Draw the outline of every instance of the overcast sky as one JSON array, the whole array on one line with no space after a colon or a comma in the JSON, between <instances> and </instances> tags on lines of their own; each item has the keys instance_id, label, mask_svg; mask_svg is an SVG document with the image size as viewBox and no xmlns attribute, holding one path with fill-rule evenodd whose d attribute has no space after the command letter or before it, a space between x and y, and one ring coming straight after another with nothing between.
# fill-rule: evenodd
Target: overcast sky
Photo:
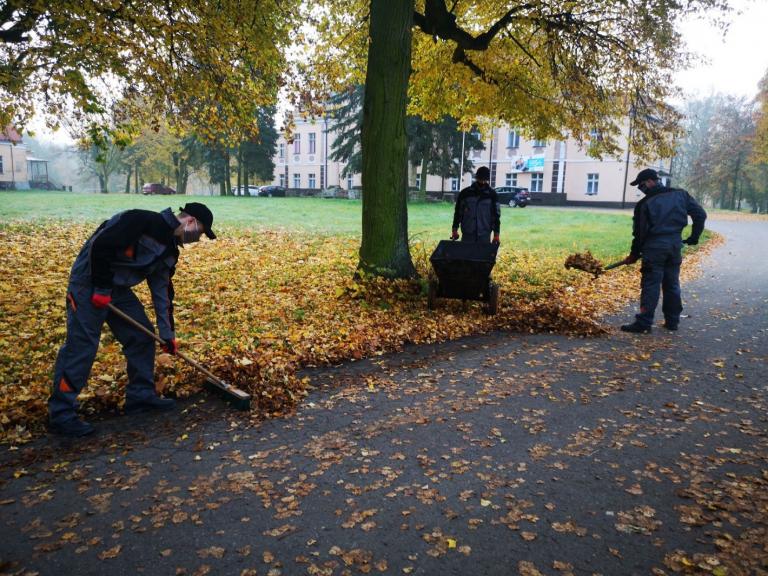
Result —
<instances>
[{"instance_id":1,"label":"overcast sky","mask_svg":"<svg viewBox=\"0 0 768 576\"><path fill-rule=\"evenodd\" d=\"M729 18L731 23L724 38L722 32L702 21L687 21L680 24L685 39L692 51L702 54L711 61L707 64L703 64L693 69L680 72L677 77L679 85L691 96L705 96L717 92L754 97L758 90L757 85L768 69L768 0L731 0L731 4L741 13L733 13Z\"/></svg>"}]
</instances>

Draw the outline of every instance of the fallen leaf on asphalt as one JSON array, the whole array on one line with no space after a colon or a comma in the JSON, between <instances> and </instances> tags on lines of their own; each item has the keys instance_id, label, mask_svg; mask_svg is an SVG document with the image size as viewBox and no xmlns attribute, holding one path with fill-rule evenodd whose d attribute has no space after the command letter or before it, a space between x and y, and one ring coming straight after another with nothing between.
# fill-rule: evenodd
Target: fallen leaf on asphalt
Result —
<instances>
[{"instance_id":1,"label":"fallen leaf on asphalt","mask_svg":"<svg viewBox=\"0 0 768 576\"><path fill-rule=\"evenodd\" d=\"M211 546L211 547L198 550L197 552L197 556L203 559L211 557L219 559L223 558L225 552L225 548L221 547Z\"/></svg>"},{"instance_id":2,"label":"fallen leaf on asphalt","mask_svg":"<svg viewBox=\"0 0 768 576\"><path fill-rule=\"evenodd\" d=\"M98 557L102 560L111 559L117 557L120 553L123 545L117 545L100 553Z\"/></svg>"}]
</instances>

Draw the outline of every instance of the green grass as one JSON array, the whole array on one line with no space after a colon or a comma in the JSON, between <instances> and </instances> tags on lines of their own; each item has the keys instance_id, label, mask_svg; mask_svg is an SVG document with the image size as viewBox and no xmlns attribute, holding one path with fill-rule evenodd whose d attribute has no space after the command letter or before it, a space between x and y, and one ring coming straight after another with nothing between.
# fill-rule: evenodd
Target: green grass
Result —
<instances>
[{"instance_id":1,"label":"green grass","mask_svg":"<svg viewBox=\"0 0 768 576\"><path fill-rule=\"evenodd\" d=\"M170 206L175 211L187 201L199 201L208 204L215 216L215 228L232 229L244 231L278 230L299 234L344 235L359 236L361 227L361 202L341 199L171 196L153 196L114 194L84 194L57 192L0 192L0 227L11 221L23 221L35 224L47 219L89 223L97 223L123 209L140 208L159 210ZM530 206L524 209L502 207L502 246L509 250L538 253L563 254L589 249L599 258L614 258L628 253L631 237L630 211L612 212ZM411 238L430 244L449 237L454 205L445 203L416 203L409 205L409 234Z\"/></svg>"}]
</instances>

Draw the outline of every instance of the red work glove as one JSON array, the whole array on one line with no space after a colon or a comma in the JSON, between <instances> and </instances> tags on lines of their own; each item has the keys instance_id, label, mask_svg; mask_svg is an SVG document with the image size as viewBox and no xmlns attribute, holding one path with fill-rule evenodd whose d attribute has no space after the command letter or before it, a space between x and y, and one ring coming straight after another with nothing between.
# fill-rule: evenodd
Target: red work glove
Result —
<instances>
[{"instance_id":1,"label":"red work glove","mask_svg":"<svg viewBox=\"0 0 768 576\"><path fill-rule=\"evenodd\" d=\"M500 237L498 233L495 233L493 237L492 243L497 244L495 245L500 245Z\"/></svg>"},{"instance_id":2,"label":"red work glove","mask_svg":"<svg viewBox=\"0 0 768 576\"><path fill-rule=\"evenodd\" d=\"M178 351L178 344L175 338L165 339L164 343L161 347L163 351L169 354L175 355Z\"/></svg>"},{"instance_id":3,"label":"red work glove","mask_svg":"<svg viewBox=\"0 0 768 576\"><path fill-rule=\"evenodd\" d=\"M110 304L112 299L110 294L94 293L91 297L91 302L94 307L100 309L106 308Z\"/></svg>"},{"instance_id":4,"label":"red work glove","mask_svg":"<svg viewBox=\"0 0 768 576\"><path fill-rule=\"evenodd\" d=\"M452 240L457 240L459 237L458 230L454 228L452 231L450 238Z\"/></svg>"}]
</instances>

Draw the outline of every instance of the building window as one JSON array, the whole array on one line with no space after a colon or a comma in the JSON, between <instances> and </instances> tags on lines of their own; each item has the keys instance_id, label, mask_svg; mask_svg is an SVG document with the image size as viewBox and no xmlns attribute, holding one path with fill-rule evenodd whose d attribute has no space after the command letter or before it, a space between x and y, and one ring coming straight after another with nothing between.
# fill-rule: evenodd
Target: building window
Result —
<instances>
[{"instance_id":1,"label":"building window","mask_svg":"<svg viewBox=\"0 0 768 576\"><path fill-rule=\"evenodd\" d=\"M520 135L515 131L513 130L508 133L507 148L519 148L520 140Z\"/></svg>"},{"instance_id":2,"label":"building window","mask_svg":"<svg viewBox=\"0 0 768 576\"><path fill-rule=\"evenodd\" d=\"M533 141L532 146L535 147L539 148L547 146L546 145L546 140L538 140L538 139Z\"/></svg>"},{"instance_id":3,"label":"building window","mask_svg":"<svg viewBox=\"0 0 768 576\"><path fill-rule=\"evenodd\" d=\"M599 129L595 128L592 128L589 132L590 139L599 141L602 140L602 133Z\"/></svg>"},{"instance_id":4,"label":"building window","mask_svg":"<svg viewBox=\"0 0 768 576\"><path fill-rule=\"evenodd\" d=\"M505 186L517 186L517 173L506 173L505 176Z\"/></svg>"},{"instance_id":5,"label":"building window","mask_svg":"<svg viewBox=\"0 0 768 576\"><path fill-rule=\"evenodd\" d=\"M598 194L599 180L599 174L595 173L591 173L587 175L587 187L586 194L591 196Z\"/></svg>"},{"instance_id":6,"label":"building window","mask_svg":"<svg viewBox=\"0 0 768 576\"><path fill-rule=\"evenodd\" d=\"M308 186L311 190L312 189L316 188L316 177L315 173L310 173L308 176Z\"/></svg>"},{"instance_id":7,"label":"building window","mask_svg":"<svg viewBox=\"0 0 768 576\"><path fill-rule=\"evenodd\" d=\"M543 192L543 173L531 173L531 192Z\"/></svg>"},{"instance_id":8,"label":"building window","mask_svg":"<svg viewBox=\"0 0 768 576\"><path fill-rule=\"evenodd\" d=\"M293 175L293 187L296 188L300 188L301 184L301 180L300 175L301 174L295 173Z\"/></svg>"},{"instance_id":9,"label":"building window","mask_svg":"<svg viewBox=\"0 0 768 576\"><path fill-rule=\"evenodd\" d=\"M451 191L453 192L457 192L459 188L459 182L457 177L452 177L451 180Z\"/></svg>"},{"instance_id":10,"label":"building window","mask_svg":"<svg viewBox=\"0 0 768 576\"><path fill-rule=\"evenodd\" d=\"M281 187L285 187L286 182L286 178L285 174L280 174L279 177L279 184Z\"/></svg>"},{"instance_id":11,"label":"building window","mask_svg":"<svg viewBox=\"0 0 768 576\"><path fill-rule=\"evenodd\" d=\"M280 143L279 146L279 160L282 162L286 161L285 160L285 143Z\"/></svg>"},{"instance_id":12,"label":"building window","mask_svg":"<svg viewBox=\"0 0 768 576\"><path fill-rule=\"evenodd\" d=\"M0 174L4 173L3 172L3 158L4 157L0 156Z\"/></svg>"},{"instance_id":13,"label":"building window","mask_svg":"<svg viewBox=\"0 0 768 576\"><path fill-rule=\"evenodd\" d=\"M418 189L422 188L421 187L421 174L417 172L415 186Z\"/></svg>"},{"instance_id":14,"label":"building window","mask_svg":"<svg viewBox=\"0 0 768 576\"><path fill-rule=\"evenodd\" d=\"M294 143L293 141L294 150L294 154L300 154L301 149L300 142L300 134L296 134L294 137Z\"/></svg>"},{"instance_id":15,"label":"building window","mask_svg":"<svg viewBox=\"0 0 768 576\"><path fill-rule=\"evenodd\" d=\"M309 133L309 154L315 154L316 152L316 133L312 132L313 133Z\"/></svg>"},{"instance_id":16,"label":"building window","mask_svg":"<svg viewBox=\"0 0 768 576\"><path fill-rule=\"evenodd\" d=\"M351 175L350 174L347 178L347 188L348 190L352 188L353 186L353 176Z\"/></svg>"}]
</instances>

